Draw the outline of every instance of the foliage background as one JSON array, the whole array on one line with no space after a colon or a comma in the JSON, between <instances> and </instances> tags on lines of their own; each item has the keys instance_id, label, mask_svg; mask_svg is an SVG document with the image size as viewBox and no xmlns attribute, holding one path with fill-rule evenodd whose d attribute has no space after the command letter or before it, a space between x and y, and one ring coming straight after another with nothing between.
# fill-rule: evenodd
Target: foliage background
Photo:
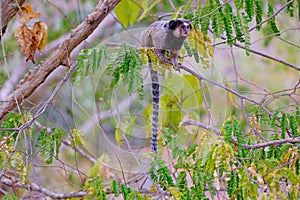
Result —
<instances>
[{"instance_id":1,"label":"foliage background","mask_svg":"<svg viewBox=\"0 0 300 200\"><path fill-rule=\"evenodd\" d=\"M108 15L97 29L68 55L68 63L56 68L29 98L24 99L13 112L1 120L1 192L5 198L56 198L79 197L103 199L107 197L125 199L167 198L172 195L174 199L237 198L265 198L294 199L299 198L299 101L300 32L299 15L300 1L203 1L135 1L123 0L121 5ZM213 48L213 56L209 58L209 66L204 61L197 63L194 57L185 57L184 65L197 74L192 77L187 69L177 73L163 68L161 82L164 88L161 99L162 107L161 117L160 156L153 164L149 146L150 129L151 99L149 73L146 65L140 68L133 65L131 71L136 72L136 79L129 75L128 86L122 81L127 72L122 71L121 82L115 79L116 60L113 53L121 60L126 48L133 61L130 47L119 48L119 55L113 48L124 43L135 47L139 44L135 40L144 27L160 17L173 18L179 11L190 17L203 33L207 32L210 40L200 40ZM29 71L40 65L85 18L94 8L98 1L33 1L28 1L36 11L41 12L41 20L48 25L48 41L44 52L35 54L37 65L26 62L13 35L19 25L15 19L11 20L8 29L1 39L0 104L4 103L4 99L25 75ZM206 20L222 7L224 16L231 17L227 10L229 3L234 8L233 13L240 17L253 14L253 21L239 28L245 33L250 29L251 41L246 38L246 43L236 40L230 40L230 31L219 20L220 35L213 34L211 21L207 31ZM258 14L254 4L264 2L262 16L266 21L258 32L254 18ZM137 89L128 90L129 84L141 76L143 80L144 97L141 101ZM280 34L276 30L268 13L269 6L277 13L275 22ZM249 148L261 144L266 146L253 150ZM204 57L206 49L195 53ZM179 101L185 99L191 98L185 105ZM232 28L232 36L237 35L237 29ZM264 106L273 114L265 113ZM215 7L207 10L211 2ZM272 140L279 143L268 145ZM241 9L235 7L243 2ZM192 91L191 96L183 91ZM72 70L76 70L69 80ZM201 75L200 81L195 76Z\"/></svg>"}]
</instances>

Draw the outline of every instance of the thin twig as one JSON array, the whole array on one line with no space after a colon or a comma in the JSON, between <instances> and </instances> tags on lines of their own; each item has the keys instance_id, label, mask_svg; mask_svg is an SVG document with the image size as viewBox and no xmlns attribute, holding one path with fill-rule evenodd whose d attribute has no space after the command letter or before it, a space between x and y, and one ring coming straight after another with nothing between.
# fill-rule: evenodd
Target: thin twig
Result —
<instances>
[{"instance_id":1,"label":"thin twig","mask_svg":"<svg viewBox=\"0 0 300 200\"><path fill-rule=\"evenodd\" d=\"M26 190L39 192L53 199L64 199L78 197L83 197L87 196L87 193L82 191L65 193L56 193L41 186L35 183L25 184L21 184L19 181L15 182L12 180L8 178L4 177L3 176L0 182L10 187L17 187L26 189Z\"/></svg>"},{"instance_id":2,"label":"thin twig","mask_svg":"<svg viewBox=\"0 0 300 200\"><path fill-rule=\"evenodd\" d=\"M242 147L245 149L256 149L268 147L282 144L289 143L293 144L300 143L300 137L296 137L294 138L288 138L279 140L275 140L263 143L251 145L243 144L242 143ZM186 120L180 123L181 126L194 125L205 129L213 132L217 134L218 135L222 135L220 130L216 128L210 126L203 123L192 120ZM232 141L233 143L237 144L237 141L233 140Z\"/></svg>"},{"instance_id":3,"label":"thin twig","mask_svg":"<svg viewBox=\"0 0 300 200\"><path fill-rule=\"evenodd\" d=\"M297 66L286 61L276 58L261 52L251 49L250 48L250 52L256 54L274 61L285 65L292 68L293 69L298 70L296 71L300 71L300 67ZM235 43L233 45L240 48L245 49L246 47L242 45Z\"/></svg>"},{"instance_id":4,"label":"thin twig","mask_svg":"<svg viewBox=\"0 0 300 200\"><path fill-rule=\"evenodd\" d=\"M97 160L93 157L87 153L77 145L72 145L71 141L70 141L66 138L65 137L62 141L63 144L69 147L75 148L73 149L79 153L79 154L87 159L93 163L96 163Z\"/></svg>"}]
</instances>

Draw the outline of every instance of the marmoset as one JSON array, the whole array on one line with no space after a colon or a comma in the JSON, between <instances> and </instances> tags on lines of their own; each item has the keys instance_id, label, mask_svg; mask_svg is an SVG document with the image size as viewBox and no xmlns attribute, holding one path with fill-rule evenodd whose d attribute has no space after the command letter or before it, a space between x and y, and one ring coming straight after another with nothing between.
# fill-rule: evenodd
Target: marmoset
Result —
<instances>
[{"instance_id":1,"label":"marmoset","mask_svg":"<svg viewBox=\"0 0 300 200\"><path fill-rule=\"evenodd\" d=\"M154 47L154 50L161 62L170 64L174 66L177 71L181 65L177 60L178 56L178 52L182 47L184 41L188 35L191 29L191 24L189 20L179 18L168 21L157 21L153 23L143 31L141 35L141 39L142 47ZM158 76L157 71L153 70L151 60L149 57L148 60L151 75L152 83L152 96L153 100L152 117L152 137L151 146L152 152L158 153L158 124L159 102L159 89ZM169 52L169 59L166 55L166 52Z\"/></svg>"}]
</instances>

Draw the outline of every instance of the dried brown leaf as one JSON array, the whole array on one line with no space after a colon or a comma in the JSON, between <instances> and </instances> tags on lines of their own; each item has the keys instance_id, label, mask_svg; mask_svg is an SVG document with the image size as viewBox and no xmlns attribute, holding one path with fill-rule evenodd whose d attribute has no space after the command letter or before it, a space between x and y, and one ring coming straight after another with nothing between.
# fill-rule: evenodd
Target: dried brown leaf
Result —
<instances>
[{"instance_id":1,"label":"dried brown leaf","mask_svg":"<svg viewBox=\"0 0 300 200\"><path fill-rule=\"evenodd\" d=\"M48 29L46 24L43 22L40 21L35 23L33 28L32 31L37 37L38 42L37 44L37 48L40 52L44 49L46 45L47 33L47 29Z\"/></svg>"},{"instance_id":2,"label":"dried brown leaf","mask_svg":"<svg viewBox=\"0 0 300 200\"><path fill-rule=\"evenodd\" d=\"M28 25L23 24L23 25L17 28L15 34L15 36L20 45L20 49L23 54L28 58L26 59L32 60L34 63L34 54L37 44L34 43L37 43L33 40L37 40L35 35L36 34L32 35L32 31L26 26Z\"/></svg>"},{"instance_id":3,"label":"dried brown leaf","mask_svg":"<svg viewBox=\"0 0 300 200\"><path fill-rule=\"evenodd\" d=\"M34 12L31 5L30 4L26 4L28 5L23 6L20 11L19 11L17 15L17 19L20 23L24 23L30 20L30 19L39 18L41 14L42 13L36 12Z\"/></svg>"}]
</instances>

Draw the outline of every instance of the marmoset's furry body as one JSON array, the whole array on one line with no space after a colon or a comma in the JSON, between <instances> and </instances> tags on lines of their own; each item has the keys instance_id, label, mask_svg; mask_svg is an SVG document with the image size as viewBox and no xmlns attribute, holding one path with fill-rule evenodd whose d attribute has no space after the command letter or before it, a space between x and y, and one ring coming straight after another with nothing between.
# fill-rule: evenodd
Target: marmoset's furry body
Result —
<instances>
[{"instance_id":1,"label":"marmoset's furry body","mask_svg":"<svg viewBox=\"0 0 300 200\"><path fill-rule=\"evenodd\" d=\"M178 52L182 47L184 41L188 35L191 29L191 25L189 20L182 19L181 18L168 21L158 21L153 23L142 32L141 37L142 47L154 47L155 52L159 58L162 63L167 63L171 64L178 70L179 70L181 63L177 62ZM157 71L153 70L151 60L149 57L149 66L151 75L152 83L153 110L152 113L152 138L151 147L153 152L158 153L158 124L159 102L159 89L158 76ZM169 52L170 58L166 57L165 51Z\"/></svg>"}]
</instances>

